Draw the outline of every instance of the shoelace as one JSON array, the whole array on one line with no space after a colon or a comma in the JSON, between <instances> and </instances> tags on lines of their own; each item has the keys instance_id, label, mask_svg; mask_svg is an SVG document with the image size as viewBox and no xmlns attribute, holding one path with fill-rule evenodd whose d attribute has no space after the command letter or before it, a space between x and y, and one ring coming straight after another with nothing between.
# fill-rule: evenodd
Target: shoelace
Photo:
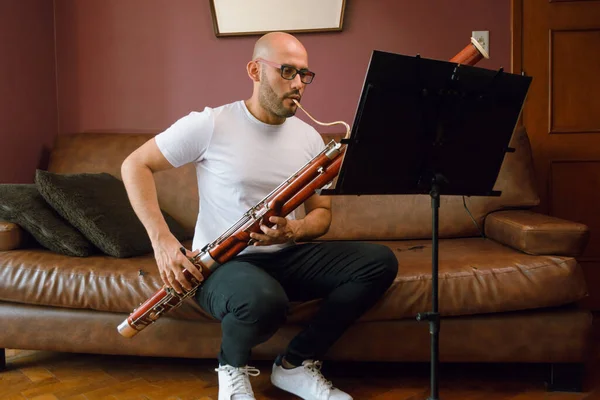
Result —
<instances>
[{"instance_id":1,"label":"shoelace","mask_svg":"<svg viewBox=\"0 0 600 400\"><path fill-rule=\"evenodd\" d=\"M250 384L249 376L257 376L260 374L260 370L254 367L248 366L235 368L230 366L221 366L214 371L223 371L227 373L231 379L230 385L232 389L232 394L243 394L254 395L253 391Z\"/></svg>"},{"instance_id":2,"label":"shoelace","mask_svg":"<svg viewBox=\"0 0 600 400\"><path fill-rule=\"evenodd\" d=\"M313 361L311 362L305 362L304 367L308 370L310 374L316 378L317 382L317 391L327 394L333 389L333 385L331 381L327 380L321 373L322 361Z\"/></svg>"}]
</instances>

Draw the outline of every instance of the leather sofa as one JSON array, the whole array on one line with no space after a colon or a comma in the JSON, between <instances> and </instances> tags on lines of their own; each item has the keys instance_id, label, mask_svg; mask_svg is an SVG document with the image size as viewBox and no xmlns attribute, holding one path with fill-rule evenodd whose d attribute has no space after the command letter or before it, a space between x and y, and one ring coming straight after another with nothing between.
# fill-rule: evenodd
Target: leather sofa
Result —
<instances>
[{"instance_id":1,"label":"leather sofa","mask_svg":"<svg viewBox=\"0 0 600 400\"><path fill-rule=\"evenodd\" d=\"M590 236L587 226L531 211L538 204L527 134L523 128L517 128L509 145L517 150L506 155L495 189L503 192L500 197L477 197L441 196L439 256L440 362L510 362L567 365L584 363L588 349L592 315L577 305L588 293L582 270L575 257L582 253ZM71 257L23 244L24 231L16 224L0 221L0 348L6 348L149 356L216 358L220 344L220 325L190 300L134 337L126 339L117 332L117 326L141 303L161 288L161 283L152 254L121 259L103 255ZM399 276L380 302L355 323L326 357L334 360L427 362L430 358L428 323L416 320L416 314L431 310L431 207L429 195L345 197L334 197L333 223L328 233L318 240L362 240L382 243L393 249L399 261ZM120 179L120 166L125 157L153 135L124 133L84 133L58 136L51 152L48 170L59 174L107 172ZM194 169L186 166L155 174L161 207L192 233L199 204ZM319 300L292 305L287 324L269 341L257 347L252 355L258 359L274 358L317 308Z\"/></svg>"}]
</instances>

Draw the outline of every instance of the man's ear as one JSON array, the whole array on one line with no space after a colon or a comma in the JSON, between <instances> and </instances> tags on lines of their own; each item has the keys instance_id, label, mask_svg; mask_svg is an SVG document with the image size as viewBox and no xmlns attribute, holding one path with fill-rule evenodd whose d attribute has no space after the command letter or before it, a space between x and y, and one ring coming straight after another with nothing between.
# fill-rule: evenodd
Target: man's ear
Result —
<instances>
[{"instance_id":1,"label":"man's ear","mask_svg":"<svg viewBox=\"0 0 600 400\"><path fill-rule=\"evenodd\" d=\"M258 63L255 61L251 61L247 64L247 68L248 76L255 82L260 82L260 69Z\"/></svg>"}]
</instances>

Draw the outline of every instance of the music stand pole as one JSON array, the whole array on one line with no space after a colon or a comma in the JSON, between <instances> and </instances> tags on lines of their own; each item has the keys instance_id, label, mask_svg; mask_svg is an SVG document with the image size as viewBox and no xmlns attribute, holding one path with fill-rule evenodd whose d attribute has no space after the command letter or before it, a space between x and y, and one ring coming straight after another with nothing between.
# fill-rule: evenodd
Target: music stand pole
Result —
<instances>
[{"instance_id":1,"label":"music stand pole","mask_svg":"<svg viewBox=\"0 0 600 400\"><path fill-rule=\"evenodd\" d=\"M438 376L439 362L439 341L440 321L438 309L438 238L440 198L439 191L438 178L437 173L432 180L432 184L430 192L432 212L432 311L424 313L417 313L417 320L422 321L427 320L429 323L429 328L431 339L431 348L430 353L431 361L430 366L431 392L429 400L439 400Z\"/></svg>"}]
</instances>

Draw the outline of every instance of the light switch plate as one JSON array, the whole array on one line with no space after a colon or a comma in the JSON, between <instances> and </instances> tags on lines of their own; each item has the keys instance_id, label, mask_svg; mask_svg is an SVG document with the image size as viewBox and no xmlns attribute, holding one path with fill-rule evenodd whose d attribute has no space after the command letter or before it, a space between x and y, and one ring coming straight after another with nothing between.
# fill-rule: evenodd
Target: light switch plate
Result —
<instances>
[{"instance_id":1,"label":"light switch plate","mask_svg":"<svg viewBox=\"0 0 600 400\"><path fill-rule=\"evenodd\" d=\"M480 43L483 48L484 48L488 55L490 55L489 44L489 31L472 31L472 37Z\"/></svg>"}]
</instances>

